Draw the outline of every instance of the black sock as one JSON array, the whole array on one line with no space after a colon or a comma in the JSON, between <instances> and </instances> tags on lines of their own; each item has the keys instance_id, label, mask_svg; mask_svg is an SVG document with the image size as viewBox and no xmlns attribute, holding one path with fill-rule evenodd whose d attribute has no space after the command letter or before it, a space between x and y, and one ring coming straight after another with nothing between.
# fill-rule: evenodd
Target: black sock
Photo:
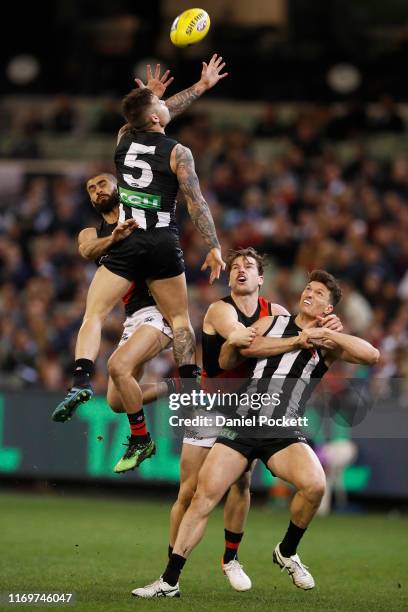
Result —
<instances>
[{"instance_id":1,"label":"black sock","mask_svg":"<svg viewBox=\"0 0 408 612\"><path fill-rule=\"evenodd\" d=\"M280 544L279 547L281 554L285 557L289 557L296 554L297 547L306 530L297 526L290 520L289 526L283 540Z\"/></svg>"},{"instance_id":2,"label":"black sock","mask_svg":"<svg viewBox=\"0 0 408 612\"><path fill-rule=\"evenodd\" d=\"M238 533L232 532L224 528L225 538L225 550L223 558L223 562L226 564L234 559L238 559L238 548L243 536L243 533Z\"/></svg>"},{"instance_id":3,"label":"black sock","mask_svg":"<svg viewBox=\"0 0 408 612\"><path fill-rule=\"evenodd\" d=\"M91 377L94 371L94 362L90 360L86 359L77 359L74 365L73 382L73 386L84 386L89 385Z\"/></svg>"},{"instance_id":4,"label":"black sock","mask_svg":"<svg viewBox=\"0 0 408 612\"><path fill-rule=\"evenodd\" d=\"M170 559L171 556L173 551L173 548L170 544L168 547L168 558Z\"/></svg>"},{"instance_id":5,"label":"black sock","mask_svg":"<svg viewBox=\"0 0 408 612\"><path fill-rule=\"evenodd\" d=\"M183 557L172 552L166 569L162 576L163 580L169 584L169 585L174 586L177 584L180 574L183 568L186 561L186 558Z\"/></svg>"},{"instance_id":6,"label":"black sock","mask_svg":"<svg viewBox=\"0 0 408 612\"><path fill-rule=\"evenodd\" d=\"M198 376L200 372L200 368L195 364L186 364L188 365L179 366L178 371L179 371L179 375L181 379L194 379Z\"/></svg>"}]
</instances>

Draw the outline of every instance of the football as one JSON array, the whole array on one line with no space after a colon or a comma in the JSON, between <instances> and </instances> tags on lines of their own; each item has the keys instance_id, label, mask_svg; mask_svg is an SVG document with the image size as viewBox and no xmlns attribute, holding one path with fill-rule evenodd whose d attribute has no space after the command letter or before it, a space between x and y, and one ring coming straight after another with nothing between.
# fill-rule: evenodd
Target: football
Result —
<instances>
[{"instance_id":1,"label":"football","mask_svg":"<svg viewBox=\"0 0 408 612\"><path fill-rule=\"evenodd\" d=\"M185 47L200 42L208 33L210 26L210 18L208 14L205 10L198 8L193 8L185 11L178 16L174 21L171 27L170 34L170 38L173 44L178 47Z\"/></svg>"}]
</instances>

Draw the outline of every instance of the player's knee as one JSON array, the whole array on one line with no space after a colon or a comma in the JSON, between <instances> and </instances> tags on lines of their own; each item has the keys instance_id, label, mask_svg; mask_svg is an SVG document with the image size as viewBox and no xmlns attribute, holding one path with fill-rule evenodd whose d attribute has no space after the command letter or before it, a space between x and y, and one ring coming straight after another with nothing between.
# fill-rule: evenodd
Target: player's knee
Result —
<instances>
[{"instance_id":1,"label":"player's knee","mask_svg":"<svg viewBox=\"0 0 408 612\"><path fill-rule=\"evenodd\" d=\"M132 374L132 369L126 361L117 355L112 355L108 361L108 370L109 374L114 381L121 377L129 375L130 377Z\"/></svg>"},{"instance_id":2,"label":"player's knee","mask_svg":"<svg viewBox=\"0 0 408 612\"><path fill-rule=\"evenodd\" d=\"M218 497L210 491L205 491L197 489L193 497L191 502L191 506L196 510L196 512L202 516L207 516L213 509L216 505L218 501Z\"/></svg>"},{"instance_id":3,"label":"player's knee","mask_svg":"<svg viewBox=\"0 0 408 612\"><path fill-rule=\"evenodd\" d=\"M311 479L304 488L304 494L310 503L316 504L320 502L325 492L326 484L325 480L324 475L318 475Z\"/></svg>"},{"instance_id":4,"label":"player's knee","mask_svg":"<svg viewBox=\"0 0 408 612\"><path fill-rule=\"evenodd\" d=\"M186 485L181 487L177 499L178 503L186 509L189 507L194 496L196 490L194 486L190 485Z\"/></svg>"},{"instance_id":5,"label":"player's knee","mask_svg":"<svg viewBox=\"0 0 408 612\"><path fill-rule=\"evenodd\" d=\"M186 329L191 331L191 324L188 312L187 310L185 313L178 313L173 315L169 317L169 322L173 330Z\"/></svg>"}]
</instances>

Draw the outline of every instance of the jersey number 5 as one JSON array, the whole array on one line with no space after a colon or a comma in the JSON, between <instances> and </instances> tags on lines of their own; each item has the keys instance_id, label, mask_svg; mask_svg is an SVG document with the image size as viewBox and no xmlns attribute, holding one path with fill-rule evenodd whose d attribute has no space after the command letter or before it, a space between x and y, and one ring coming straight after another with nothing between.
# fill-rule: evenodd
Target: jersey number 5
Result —
<instances>
[{"instance_id":1,"label":"jersey number 5","mask_svg":"<svg viewBox=\"0 0 408 612\"><path fill-rule=\"evenodd\" d=\"M155 154L156 146L147 146L137 143L132 143L129 148L124 161L124 165L131 168L137 168L141 170L141 174L139 178L135 178L132 174L124 174L123 177L127 184L132 187L141 188L145 188L149 186L153 179L153 174L152 169L149 163L143 160L137 158L139 154Z\"/></svg>"}]
</instances>

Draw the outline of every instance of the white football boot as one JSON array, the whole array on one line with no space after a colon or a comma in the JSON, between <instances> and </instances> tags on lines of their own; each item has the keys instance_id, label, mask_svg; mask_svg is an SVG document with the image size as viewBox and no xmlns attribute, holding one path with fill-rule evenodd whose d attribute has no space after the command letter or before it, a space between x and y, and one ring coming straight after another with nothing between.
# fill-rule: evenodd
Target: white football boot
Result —
<instances>
[{"instance_id":1,"label":"white football boot","mask_svg":"<svg viewBox=\"0 0 408 612\"><path fill-rule=\"evenodd\" d=\"M172 586L167 583L160 577L159 579L152 583L143 587L132 590L132 595L142 598L171 597L180 597L179 584L178 582L175 586Z\"/></svg>"},{"instance_id":2,"label":"white football boot","mask_svg":"<svg viewBox=\"0 0 408 612\"><path fill-rule=\"evenodd\" d=\"M307 567L301 561L298 555L296 554L289 557L284 557L281 553L278 543L273 553L273 562L279 565L282 569L282 571L286 570L291 577L294 584L299 588L306 590L311 589L315 587L315 582Z\"/></svg>"},{"instance_id":3,"label":"white football boot","mask_svg":"<svg viewBox=\"0 0 408 612\"><path fill-rule=\"evenodd\" d=\"M236 558L225 564L224 564L222 560L222 568L223 572L228 579L232 587L237 591L247 591L251 589L252 583L250 579L243 570L243 567Z\"/></svg>"}]
</instances>

